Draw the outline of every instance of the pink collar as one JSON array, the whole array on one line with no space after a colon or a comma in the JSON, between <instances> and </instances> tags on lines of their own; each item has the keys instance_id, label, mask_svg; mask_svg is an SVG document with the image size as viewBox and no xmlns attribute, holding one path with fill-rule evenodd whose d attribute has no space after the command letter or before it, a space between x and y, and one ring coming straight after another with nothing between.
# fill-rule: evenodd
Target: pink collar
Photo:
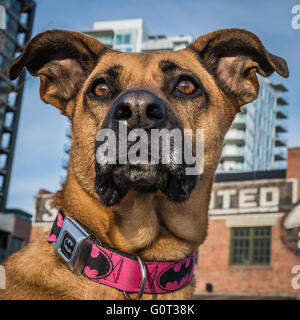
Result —
<instances>
[{"instance_id":1,"label":"pink collar","mask_svg":"<svg viewBox=\"0 0 300 320\"><path fill-rule=\"evenodd\" d=\"M167 292L178 290L188 284L192 277L196 258L196 250L181 261L142 261L139 257L122 253L109 247L97 238L86 231L83 227L70 217L66 216L60 211L55 220L50 234L48 238L48 242L53 243L55 250L76 274L81 274L93 281L102 284L124 291L125 295L129 292L138 292L138 299L145 293L169 293Z\"/></svg>"}]
</instances>

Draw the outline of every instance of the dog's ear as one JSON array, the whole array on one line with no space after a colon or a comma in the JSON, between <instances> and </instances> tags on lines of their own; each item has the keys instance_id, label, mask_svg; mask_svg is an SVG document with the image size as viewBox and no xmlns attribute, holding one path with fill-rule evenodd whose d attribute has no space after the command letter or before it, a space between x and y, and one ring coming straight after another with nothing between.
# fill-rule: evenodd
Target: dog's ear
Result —
<instances>
[{"instance_id":1,"label":"dog's ear","mask_svg":"<svg viewBox=\"0 0 300 320\"><path fill-rule=\"evenodd\" d=\"M53 105L60 109L65 114L65 109L67 105L75 96L84 81L93 69L99 58L102 54L111 49L103 45L97 40L81 33L62 30L50 30L37 35L28 42L21 55L16 58L11 64L8 70L8 77L13 80L17 78L25 67L34 76L39 76L41 81L40 90L41 99L45 102Z\"/></svg>"},{"instance_id":2,"label":"dog's ear","mask_svg":"<svg viewBox=\"0 0 300 320\"><path fill-rule=\"evenodd\" d=\"M254 100L257 96L259 89L259 84L257 79L256 72L265 77L269 76L275 71L284 77L288 77L289 73L286 61L283 59L268 52L264 47L262 43L257 36L252 33L242 29L226 29L216 31L200 37L189 46L197 55L204 66L214 77L219 86L227 93L231 93L236 97L239 104L241 106Z\"/></svg>"}]
</instances>

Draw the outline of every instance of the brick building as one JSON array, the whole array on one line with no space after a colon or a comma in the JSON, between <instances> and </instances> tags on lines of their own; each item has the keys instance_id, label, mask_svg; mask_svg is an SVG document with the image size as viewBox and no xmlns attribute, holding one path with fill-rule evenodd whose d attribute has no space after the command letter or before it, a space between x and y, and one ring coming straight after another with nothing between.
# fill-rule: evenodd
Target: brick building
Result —
<instances>
[{"instance_id":1,"label":"brick building","mask_svg":"<svg viewBox=\"0 0 300 320\"><path fill-rule=\"evenodd\" d=\"M268 299L272 298L293 299L300 297L300 197L298 185L300 186L300 148L291 148L288 152L288 165L287 170L264 171L243 173L231 173L217 174L213 188L209 215L210 217L207 240L199 247L198 262L195 269L196 283L195 299L241 298L254 299ZM42 189L36 197L36 215L32 230L31 239L35 238L40 234L49 230L56 215L57 210L50 207L52 194ZM293 267L299 265L299 274L292 273ZM293 279L299 288L293 288Z\"/></svg>"},{"instance_id":2,"label":"brick building","mask_svg":"<svg viewBox=\"0 0 300 320\"><path fill-rule=\"evenodd\" d=\"M204 243L199 249L198 262L196 269L196 293L197 298L224 297L272 297L293 298L300 297L300 278L298 269L300 273L300 200L299 184L300 176L300 148L290 148L288 152L288 163L287 170L283 170L248 173L217 175L213 189L209 214L210 218L207 238Z\"/></svg>"},{"instance_id":3,"label":"brick building","mask_svg":"<svg viewBox=\"0 0 300 320\"><path fill-rule=\"evenodd\" d=\"M14 253L25 246L29 242L30 238L31 230L31 215L22 210L18 209L2 209L0 212L0 264L10 255Z\"/></svg>"}]
</instances>

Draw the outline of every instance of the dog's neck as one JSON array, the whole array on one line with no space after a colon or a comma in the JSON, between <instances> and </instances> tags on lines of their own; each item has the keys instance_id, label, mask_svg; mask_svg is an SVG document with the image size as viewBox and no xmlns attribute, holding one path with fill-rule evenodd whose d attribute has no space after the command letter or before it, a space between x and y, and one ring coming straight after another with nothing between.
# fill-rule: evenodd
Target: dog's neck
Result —
<instances>
[{"instance_id":1,"label":"dog's neck","mask_svg":"<svg viewBox=\"0 0 300 320\"><path fill-rule=\"evenodd\" d=\"M190 198L186 203L173 203L169 201L161 193L141 193L131 190L124 198L121 203L109 208L104 206L96 199L85 192L76 179L70 166L68 173L68 178L61 191L56 194L55 205L59 206L63 211L93 232L99 239L105 242L111 247L130 254L137 254L146 259L158 260L169 259L181 259L194 250L205 240L207 229L207 216L211 186L211 181L201 181L201 191L198 183Z\"/></svg>"}]
</instances>

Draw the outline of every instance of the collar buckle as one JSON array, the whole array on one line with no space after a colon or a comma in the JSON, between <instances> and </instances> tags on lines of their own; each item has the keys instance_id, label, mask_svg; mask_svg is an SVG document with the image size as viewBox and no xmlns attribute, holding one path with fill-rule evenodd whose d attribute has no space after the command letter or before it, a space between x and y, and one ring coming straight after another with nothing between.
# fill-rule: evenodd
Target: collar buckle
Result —
<instances>
[{"instance_id":1,"label":"collar buckle","mask_svg":"<svg viewBox=\"0 0 300 320\"><path fill-rule=\"evenodd\" d=\"M73 272L79 276L82 272L84 267L87 259L91 253L92 247L94 241L94 237L85 230L74 220L66 215L66 217L58 237L57 241L53 243L55 251L59 254L68 265Z\"/></svg>"}]
</instances>

